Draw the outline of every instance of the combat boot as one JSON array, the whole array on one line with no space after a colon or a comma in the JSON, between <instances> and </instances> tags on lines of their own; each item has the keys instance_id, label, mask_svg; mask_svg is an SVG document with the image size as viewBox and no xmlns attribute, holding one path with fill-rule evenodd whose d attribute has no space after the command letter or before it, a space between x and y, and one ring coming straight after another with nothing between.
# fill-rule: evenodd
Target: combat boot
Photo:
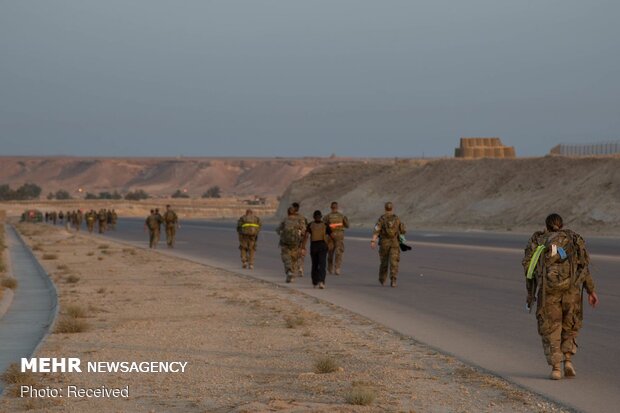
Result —
<instances>
[{"instance_id":1,"label":"combat boot","mask_svg":"<svg viewBox=\"0 0 620 413\"><path fill-rule=\"evenodd\" d=\"M243 269L246 269L247 268L247 264L245 263L243 263L242 266Z\"/></svg>"},{"instance_id":2,"label":"combat boot","mask_svg":"<svg viewBox=\"0 0 620 413\"><path fill-rule=\"evenodd\" d=\"M286 274L286 283L290 283L292 282L294 278L292 273L293 272L289 271Z\"/></svg>"},{"instance_id":3,"label":"combat boot","mask_svg":"<svg viewBox=\"0 0 620 413\"><path fill-rule=\"evenodd\" d=\"M325 288L325 284L322 282L320 282L318 286L320 288L318 289L323 289Z\"/></svg>"},{"instance_id":4,"label":"combat boot","mask_svg":"<svg viewBox=\"0 0 620 413\"><path fill-rule=\"evenodd\" d=\"M550 379L553 380L559 380L562 378L562 374L560 366L560 363L559 363L552 365L552 370L550 375Z\"/></svg>"},{"instance_id":5,"label":"combat boot","mask_svg":"<svg viewBox=\"0 0 620 413\"><path fill-rule=\"evenodd\" d=\"M341 275L340 269L338 267L335 271L335 275Z\"/></svg>"},{"instance_id":6,"label":"combat boot","mask_svg":"<svg viewBox=\"0 0 620 413\"><path fill-rule=\"evenodd\" d=\"M396 288L397 286L397 284L396 279L392 279L390 285L392 288Z\"/></svg>"},{"instance_id":7,"label":"combat boot","mask_svg":"<svg viewBox=\"0 0 620 413\"><path fill-rule=\"evenodd\" d=\"M253 270L254 269L254 265L252 264L250 264L249 267L250 270Z\"/></svg>"},{"instance_id":8,"label":"combat boot","mask_svg":"<svg viewBox=\"0 0 620 413\"><path fill-rule=\"evenodd\" d=\"M572 363L571 358L570 360L571 355L570 353L566 353L565 356L564 369L564 373L565 377L569 378L573 378L576 377L576 372Z\"/></svg>"},{"instance_id":9,"label":"combat boot","mask_svg":"<svg viewBox=\"0 0 620 413\"><path fill-rule=\"evenodd\" d=\"M327 271L330 275L333 274L333 267L329 265L328 266Z\"/></svg>"}]
</instances>

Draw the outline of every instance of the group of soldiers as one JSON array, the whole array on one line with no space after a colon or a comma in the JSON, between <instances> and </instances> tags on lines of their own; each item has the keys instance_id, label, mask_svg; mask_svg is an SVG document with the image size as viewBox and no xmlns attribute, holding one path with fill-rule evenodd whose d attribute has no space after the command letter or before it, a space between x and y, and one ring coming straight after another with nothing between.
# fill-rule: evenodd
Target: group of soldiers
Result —
<instances>
[{"instance_id":1,"label":"group of soldiers","mask_svg":"<svg viewBox=\"0 0 620 413\"><path fill-rule=\"evenodd\" d=\"M64 224L67 230L72 228L79 232L84 221L90 234L95 231L95 225L98 225L98 232L102 234L109 229L115 230L117 222L118 216L114 209L102 209L98 211L92 209L83 213L80 209L63 212L59 211L45 212L44 217L46 223L51 223L55 225L59 223L60 225Z\"/></svg>"},{"instance_id":2,"label":"group of soldiers","mask_svg":"<svg viewBox=\"0 0 620 413\"><path fill-rule=\"evenodd\" d=\"M164 225L166 233L166 239L168 248L174 248L176 235L176 231L180 226L177 214L172 210L170 205L166 205L166 210L163 215L160 213L158 208L149 210L150 212L145 221L144 227L149 233L149 247L155 249L160 241L161 226Z\"/></svg>"},{"instance_id":3,"label":"group of soldiers","mask_svg":"<svg viewBox=\"0 0 620 413\"><path fill-rule=\"evenodd\" d=\"M312 261L312 269L311 273L313 286L321 289L325 288L325 282L326 272L340 276L344 251L344 230L349 227L349 219L339 211L338 203L334 201L330 207L331 211L325 216L318 210L313 213L313 221L309 223L307 219L300 213L300 205L296 201L287 210L287 217L281 222L276 231L280 238L279 243L287 283L292 283L297 276L304 277L304 260L307 252L306 245L310 239L310 254Z\"/></svg>"},{"instance_id":4,"label":"group of soldiers","mask_svg":"<svg viewBox=\"0 0 620 413\"><path fill-rule=\"evenodd\" d=\"M546 217L545 230L535 232L527 243L522 264L525 270L528 309L537 301L536 317L545 355L551 368L550 379L575 378L576 372L572 359L577 350L576 340L583 321L583 292L585 291L590 305L595 308L599 302L594 282L589 270L589 258L584 239L578 234L563 227L562 217L554 213ZM325 288L326 271L340 276L344 251L344 230L350 226L347 217L339 211L337 202L332 202L330 213L323 217L320 210L313 212L313 221L309 223L299 211L299 203L293 203L287 210L287 216L276 229L287 283L293 282L296 276L303 277L303 267L307 243L310 239L310 253L312 260L312 282L314 287ZM378 247L380 259L379 282L384 286L389 275L391 287L397 287L400 253L410 249L404 237L406 230L405 225L395 213L392 201L384 204L384 211L374 227L370 246L374 249ZM250 209L239 220L237 226L243 268L254 268L254 256L258 234L261 227L260 219Z\"/></svg>"},{"instance_id":5,"label":"group of soldiers","mask_svg":"<svg viewBox=\"0 0 620 413\"><path fill-rule=\"evenodd\" d=\"M310 254L312 261L312 269L311 273L313 286L324 290L326 274L341 275L343 258L345 249L345 229L349 228L349 220L339 209L338 201L330 204L330 212L324 216L320 210L313 211L313 221L309 222L300 212L300 203L294 202L287 210L287 216L275 230L279 236L279 245L287 283L293 282L295 278L304 276L304 260L307 253L306 245L310 242ZM405 225L393 211L393 204L389 201L385 206L385 212L375 224L371 246L374 250L378 243L380 260L379 279L381 286L385 284L389 273L392 287L396 288L401 250L411 249L404 244ZM237 225L242 264L243 268L253 269L258 236L261 228L261 221L249 208L245 215L239 218Z\"/></svg>"},{"instance_id":6,"label":"group of soldiers","mask_svg":"<svg viewBox=\"0 0 620 413\"><path fill-rule=\"evenodd\" d=\"M578 234L563 227L563 219L557 214L551 214L546 219L546 228L533 234L527 244L522 264L526 275L527 308L537 303L536 314L538 329L548 363L551 367L550 379L556 380L575 377L576 373L572 358L577 350L576 339L583 321L583 304L582 295L585 290L590 305L595 308L599 302L594 282L589 270L589 258L584 239ZM321 289L325 288L326 273L341 275L344 250L345 229L349 228L349 220L339 209L338 202L332 202L329 213L323 216L320 210L314 211L311 223L300 213L300 203L293 203L287 210L287 216L276 229L279 239L279 245L287 283L293 282L296 277L303 277L303 270L306 246L310 240L310 255L312 259L312 285ZM384 286L389 276L391 287L397 287L400 253L410 249L404 237L406 230L405 225L395 213L392 201L384 204L384 213L377 220L370 243L372 249L378 249L380 259L379 282ZM258 237L262 227L261 219L249 208L237 221L240 255L243 268L254 269ZM145 223L150 232L150 247L156 248L159 237L160 225L165 224L169 248L174 246L175 231L179 227L177 214L168 207L162 217L157 209L152 211Z\"/></svg>"}]
</instances>

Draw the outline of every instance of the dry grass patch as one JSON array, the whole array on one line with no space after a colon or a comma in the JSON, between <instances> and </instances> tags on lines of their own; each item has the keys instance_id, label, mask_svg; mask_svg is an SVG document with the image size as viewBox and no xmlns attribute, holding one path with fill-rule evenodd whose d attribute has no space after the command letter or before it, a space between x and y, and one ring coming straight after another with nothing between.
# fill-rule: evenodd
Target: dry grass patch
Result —
<instances>
[{"instance_id":1,"label":"dry grass patch","mask_svg":"<svg viewBox=\"0 0 620 413\"><path fill-rule=\"evenodd\" d=\"M57 323L55 330L55 333L66 334L70 334L84 332L89 329L89 324L85 320L68 316L63 316Z\"/></svg>"},{"instance_id":2,"label":"dry grass patch","mask_svg":"<svg viewBox=\"0 0 620 413\"><path fill-rule=\"evenodd\" d=\"M132 248L123 248L122 251L123 253L127 253L131 255L136 255L136 250Z\"/></svg>"},{"instance_id":3,"label":"dry grass patch","mask_svg":"<svg viewBox=\"0 0 620 413\"><path fill-rule=\"evenodd\" d=\"M303 326L307 324L307 321L303 314L299 314L297 315L286 315L284 318L285 323L288 329L289 328L295 328Z\"/></svg>"},{"instance_id":4,"label":"dry grass patch","mask_svg":"<svg viewBox=\"0 0 620 413\"><path fill-rule=\"evenodd\" d=\"M109 248L109 245L107 244L102 244L98 246L98 249L103 250L104 250Z\"/></svg>"},{"instance_id":5,"label":"dry grass patch","mask_svg":"<svg viewBox=\"0 0 620 413\"><path fill-rule=\"evenodd\" d=\"M43 260L54 260L58 259L58 255L57 254L45 253L42 257Z\"/></svg>"},{"instance_id":6,"label":"dry grass patch","mask_svg":"<svg viewBox=\"0 0 620 413\"><path fill-rule=\"evenodd\" d=\"M320 374L326 374L335 372L339 370L340 368L339 364L336 359L330 356L322 356L315 360L314 367L315 373Z\"/></svg>"},{"instance_id":7,"label":"dry grass patch","mask_svg":"<svg viewBox=\"0 0 620 413\"><path fill-rule=\"evenodd\" d=\"M92 251L89 252L85 255L89 256L93 256L95 253Z\"/></svg>"},{"instance_id":8,"label":"dry grass patch","mask_svg":"<svg viewBox=\"0 0 620 413\"><path fill-rule=\"evenodd\" d=\"M14 290L18 287L18 282L15 278L11 277L2 277L0 284L2 287L7 288Z\"/></svg>"},{"instance_id":9,"label":"dry grass patch","mask_svg":"<svg viewBox=\"0 0 620 413\"><path fill-rule=\"evenodd\" d=\"M353 383L351 389L347 391L345 395L345 399L348 404L354 405L367 406L373 403L377 396L376 392L369 384L363 383Z\"/></svg>"},{"instance_id":10,"label":"dry grass patch","mask_svg":"<svg viewBox=\"0 0 620 413\"><path fill-rule=\"evenodd\" d=\"M6 384L12 387L10 393L5 391L5 394L10 394L14 397L20 397L20 387L23 385L29 386L33 386L37 384L37 379L35 375L31 372L21 372L20 365L17 363L12 363L7 369L0 377L1 380Z\"/></svg>"},{"instance_id":11,"label":"dry grass patch","mask_svg":"<svg viewBox=\"0 0 620 413\"><path fill-rule=\"evenodd\" d=\"M65 312L68 317L76 319L79 318L83 318L87 317L87 312L84 308L79 305L75 304L71 304L66 307Z\"/></svg>"},{"instance_id":12,"label":"dry grass patch","mask_svg":"<svg viewBox=\"0 0 620 413\"><path fill-rule=\"evenodd\" d=\"M106 288L104 287L102 287L96 290L97 295L98 294L104 294L106 292Z\"/></svg>"},{"instance_id":13,"label":"dry grass patch","mask_svg":"<svg viewBox=\"0 0 620 413\"><path fill-rule=\"evenodd\" d=\"M69 271L69 266L65 264L61 264L57 266L57 270L62 271Z\"/></svg>"},{"instance_id":14,"label":"dry grass patch","mask_svg":"<svg viewBox=\"0 0 620 413\"><path fill-rule=\"evenodd\" d=\"M70 275L65 278L65 282L70 284L74 284L80 281L80 277L74 275Z\"/></svg>"},{"instance_id":15,"label":"dry grass patch","mask_svg":"<svg viewBox=\"0 0 620 413\"><path fill-rule=\"evenodd\" d=\"M37 243L32 246L32 250L35 251L42 251L43 249L43 248L41 243Z\"/></svg>"}]
</instances>

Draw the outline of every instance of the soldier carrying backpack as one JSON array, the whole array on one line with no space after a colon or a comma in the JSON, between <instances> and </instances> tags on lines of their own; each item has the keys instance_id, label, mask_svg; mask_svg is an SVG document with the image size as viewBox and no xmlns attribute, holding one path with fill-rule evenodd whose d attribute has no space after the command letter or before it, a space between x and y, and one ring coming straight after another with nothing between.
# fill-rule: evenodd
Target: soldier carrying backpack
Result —
<instances>
[{"instance_id":1,"label":"soldier carrying backpack","mask_svg":"<svg viewBox=\"0 0 620 413\"><path fill-rule=\"evenodd\" d=\"M375 225L371 242L371 248L376 248L377 241L379 238L379 253L381 262L379 273L379 281L383 286L387 280L388 270L389 268L391 283L391 287L396 287L399 267L401 236L405 234L406 230L405 226L401 221L399 217L393 213L393 203L388 201L385 205L385 213L379 219Z\"/></svg>"},{"instance_id":2,"label":"soldier carrying backpack","mask_svg":"<svg viewBox=\"0 0 620 413\"><path fill-rule=\"evenodd\" d=\"M255 215L251 209L247 209L245 215L240 217L237 223L237 230L239 238L239 247L242 264L242 268L254 269L254 257L257 246L257 241L261 226L261 222L259 217Z\"/></svg>"},{"instance_id":3,"label":"soldier carrying backpack","mask_svg":"<svg viewBox=\"0 0 620 413\"><path fill-rule=\"evenodd\" d=\"M591 306L595 308L599 301L595 291L595 285L589 270L589 257L584 240L579 234L567 229L563 229L563 221L560 215L553 213L546 218L546 230L535 232L528 242L522 264L526 273L527 303L528 309L537 300L536 314L538 325L538 331L541 336L544 351L548 364L552 366L550 377L554 381L562 378L561 363L564 362L564 376L568 378L575 377L576 373L571 360L577 349L576 340L583 318L582 294L585 288Z\"/></svg>"},{"instance_id":4,"label":"soldier carrying backpack","mask_svg":"<svg viewBox=\"0 0 620 413\"><path fill-rule=\"evenodd\" d=\"M286 282L289 283L293 281L299 266L298 262L300 254L302 239L302 235L305 231L296 215L296 211L294 207L289 207L287 211L287 217L280 224L276 231L280 238L279 244L281 249L281 257L284 265L286 276Z\"/></svg>"}]
</instances>

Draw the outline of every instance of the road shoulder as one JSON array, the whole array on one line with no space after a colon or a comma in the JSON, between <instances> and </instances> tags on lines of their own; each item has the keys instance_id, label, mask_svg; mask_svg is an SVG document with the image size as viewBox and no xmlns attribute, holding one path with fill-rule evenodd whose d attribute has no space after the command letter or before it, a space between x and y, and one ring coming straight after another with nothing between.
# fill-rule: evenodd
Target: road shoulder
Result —
<instances>
[{"instance_id":1,"label":"road shoulder","mask_svg":"<svg viewBox=\"0 0 620 413\"><path fill-rule=\"evenodd\" d=\"M79 357L85 361L186 360L189 368L183 374L127 374L77 373L34 375L35 386L130 387L130 397L126 399L35 399L6 396L0 403L1 410L16 411L29 409L64 412L129 411L231 411L244 412L267 411L473 411L552 412L563 411L560 407L503 380L475 369L362 317L299 292L181 259L47 226L39 226L35 232L27 225L25 238L58 287L61 309L59 323L76 318L84 326L81 332L51 334L39 349L38 357ZM368 407L350 404L365 397L374 398ZM321 374L319 368L335 371Z\"/></svg>"}]
</instances>

